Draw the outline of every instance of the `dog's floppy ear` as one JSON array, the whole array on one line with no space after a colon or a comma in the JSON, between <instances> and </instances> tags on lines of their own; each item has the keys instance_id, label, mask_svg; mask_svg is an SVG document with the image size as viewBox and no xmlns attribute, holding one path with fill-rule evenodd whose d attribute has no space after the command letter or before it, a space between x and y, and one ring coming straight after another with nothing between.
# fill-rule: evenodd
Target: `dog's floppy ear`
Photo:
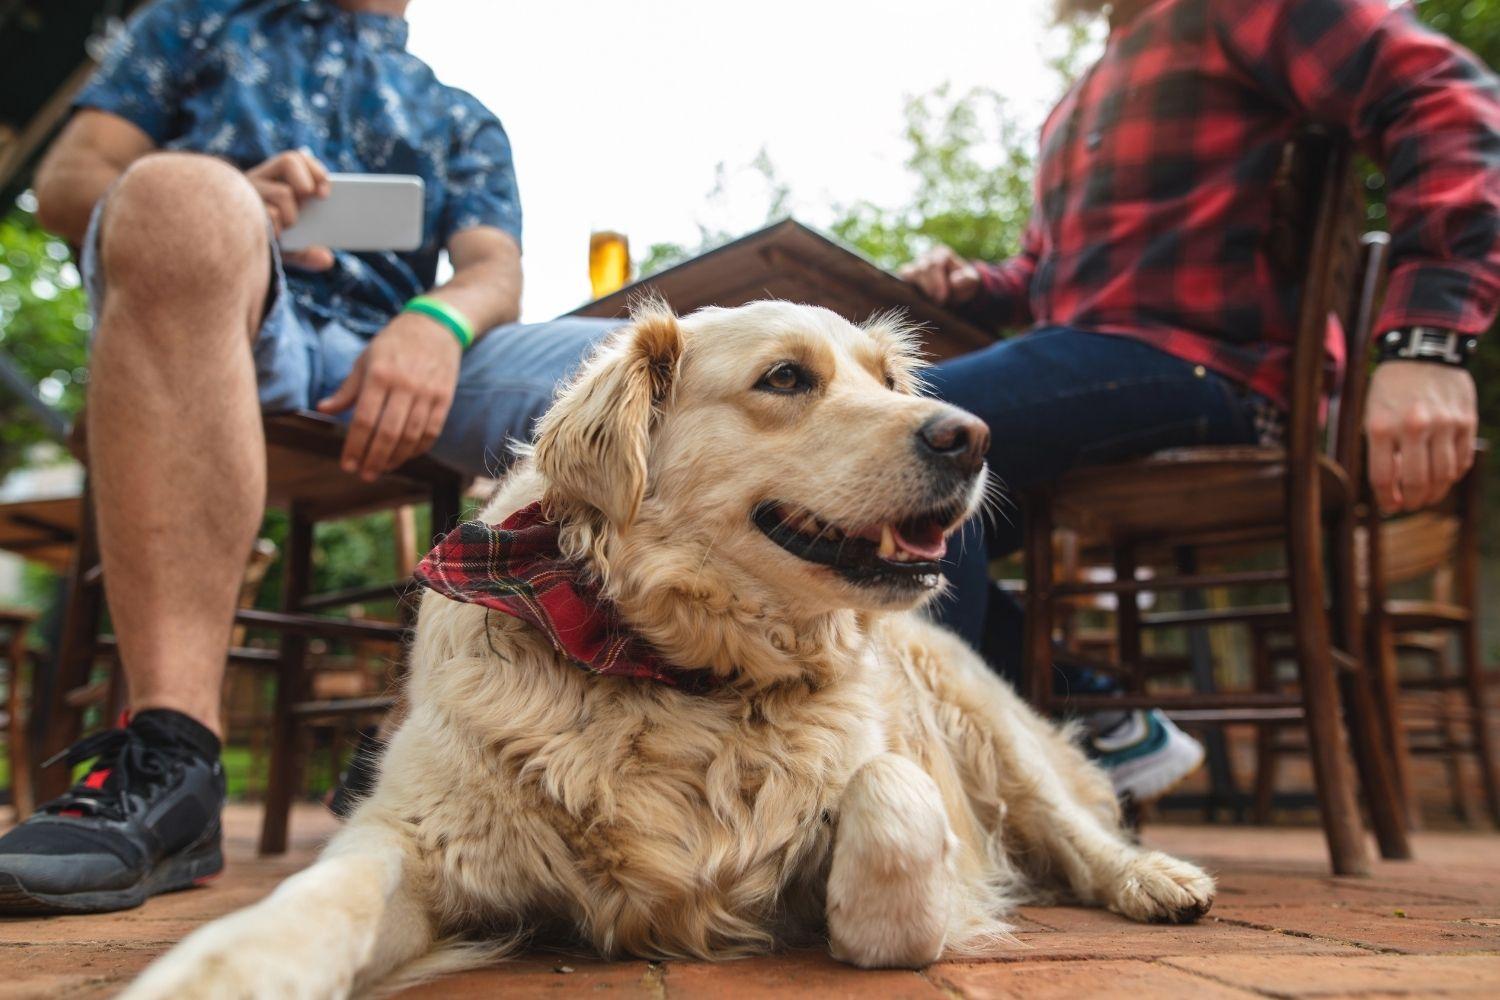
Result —
<instances>
[{"instance_id":1,"label":"dog's floppy ear","mask_svg":"<svg viewBox=\"0 0 1500 1000\"><path fill-rule=\"evenodd\" d=\"M630 325L617 332L589 360L581 374L540 421L534 455L536 465L546 480L545 501L549 507L591 508L600 512L618 528L634 521L646 490L648 444L654 413L673 385L682 351L682 334L675 316L663 302L651 300L634 310Z\"/></svg>"}]
</instances>

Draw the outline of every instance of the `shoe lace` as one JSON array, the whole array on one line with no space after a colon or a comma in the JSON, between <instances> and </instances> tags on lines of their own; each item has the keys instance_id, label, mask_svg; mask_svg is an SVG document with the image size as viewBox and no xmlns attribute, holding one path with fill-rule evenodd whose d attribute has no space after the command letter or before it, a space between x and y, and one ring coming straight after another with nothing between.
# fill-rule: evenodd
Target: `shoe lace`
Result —
<instances>
[{"instance_id":1,"label":"shoe lace","mask_svg":"<svg viewBox=\"0 0 1500 1000\"><path fill-rule=\"evenodd\" d=\"M126 727L102 731L81 739L62 753L47 761L44 767L63 760L70 769L89 760L96 760L88 774L65 793L42 808L49 813L97 816L119 821L127 818L131 796L145 794L153 787L168 782L180 757L170 748L149 743L137 733Z\"/></svg>"}]
</instances>

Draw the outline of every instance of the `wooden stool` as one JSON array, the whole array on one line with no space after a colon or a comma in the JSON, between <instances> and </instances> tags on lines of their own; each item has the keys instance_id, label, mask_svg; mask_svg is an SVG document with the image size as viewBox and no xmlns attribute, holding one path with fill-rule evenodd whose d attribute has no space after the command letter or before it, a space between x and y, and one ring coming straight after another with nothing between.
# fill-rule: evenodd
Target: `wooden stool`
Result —
<instances>
[{"instance_id":1,"label":"wooden stool","mask_svg":"<svg viewBox=\"0 0 1500 1000\"><path fill-rule=\"evenodd\" d=\"M341 423L311 412L268 416L264 422L268 464L268 505L286 509L291 517L285 551L282 609L275 612L242 607L234 616L236 625L279 632L279 651L235 646L229 650L229 661L274 672L277 679L265 813L259 848L265 854L281 853L286 849L288 817L300 783L303 762L301 747L307 725L318 719L381 711L393 701L390 697L312 700L306 650L310 639L376 641L390 643L401 657L408 624L336 616L325 613L371 600L401 598L409 581L395 580L329 593L314 593L311 586L315 524L418 503L430 504L433 533L448 531L458 520L464 476L429 458L420 456L369 484L341 470L339 460L345 439ZM46 755L62 751L82 734L83 711L68 698L87 686L97 655L114 650L114 637L99 634L105 604L91 496L85 491L85 510L69 585L56 673L43 742ZM55 769L43 775L38 792L49 799L65 791L70 776Z\"/></svg>"}]
</instances>

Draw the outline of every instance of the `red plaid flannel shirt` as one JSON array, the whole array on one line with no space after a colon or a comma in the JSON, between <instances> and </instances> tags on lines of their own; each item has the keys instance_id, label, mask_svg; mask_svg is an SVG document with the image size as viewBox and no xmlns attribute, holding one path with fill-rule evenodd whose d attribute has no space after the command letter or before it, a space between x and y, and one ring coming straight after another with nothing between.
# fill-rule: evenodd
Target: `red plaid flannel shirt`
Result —
<instances>
[{"instance_id":1,"label":"red plaid flannel shirt","mask_svg":"<svg viewBox=\"0 0 1500 1000\"><path fill-rule=\"evenodd\" d=\"M1019 255L999 265L981 264L982 289L972 308L978 318L996 326L1057 325L1130 336L1228 376L1284 406L1299 288L1272 269L1266 250L1274 177L1284 144L1302 128L1316 122L1349 136L1385 169L1394 267L1377 331L1419 324L1478 334L1492 323L1500 300L1500 93L1495 76L1467 51L1419 24L1410 10L1381 0L1157 0L1111 33L1104 55L1056 106L1042 129L1032 218ZM1344 353L1332 329L1328 348L1337 361Z\"/></svg>"},{"instance_id":2,"label":"red plaid flannel shirt","mask_svg":"<svg viewBox=\"0 0 1500 1000\"><path fill-rule=\"evenodd\" d=\"M583 668L602 675L645 679L696 692L711 686L711 675L704 671L682 670L665 663L656 652L627 626L577 565L564 560L558 548L558 526L544 517L540 502L517 511L496 527L479 522L464 522L442 539L415 570L416 582L453 600L480 605L525 621L543 633L555 648Z\"/></svg>"}]
</instances>

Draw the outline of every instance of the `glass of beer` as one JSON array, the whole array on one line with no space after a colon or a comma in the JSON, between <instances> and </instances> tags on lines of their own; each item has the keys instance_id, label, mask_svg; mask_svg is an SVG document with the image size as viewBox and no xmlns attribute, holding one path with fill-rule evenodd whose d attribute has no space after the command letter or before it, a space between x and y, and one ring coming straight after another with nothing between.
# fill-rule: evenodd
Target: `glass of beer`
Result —
<instances>
[{"instance_id":1,"label":"glass of beer","mask_svg":"<svg viewBox=\"0 0 1500 1000\"><path fill-rule=\"evenodd\" d=\"M589 246L589 276L592 294L595 299L601 298L621 288L631 280L631 266L628 241L624 234L610 230L596 230L591 234Z\"/></svg>"}]
</instances>

